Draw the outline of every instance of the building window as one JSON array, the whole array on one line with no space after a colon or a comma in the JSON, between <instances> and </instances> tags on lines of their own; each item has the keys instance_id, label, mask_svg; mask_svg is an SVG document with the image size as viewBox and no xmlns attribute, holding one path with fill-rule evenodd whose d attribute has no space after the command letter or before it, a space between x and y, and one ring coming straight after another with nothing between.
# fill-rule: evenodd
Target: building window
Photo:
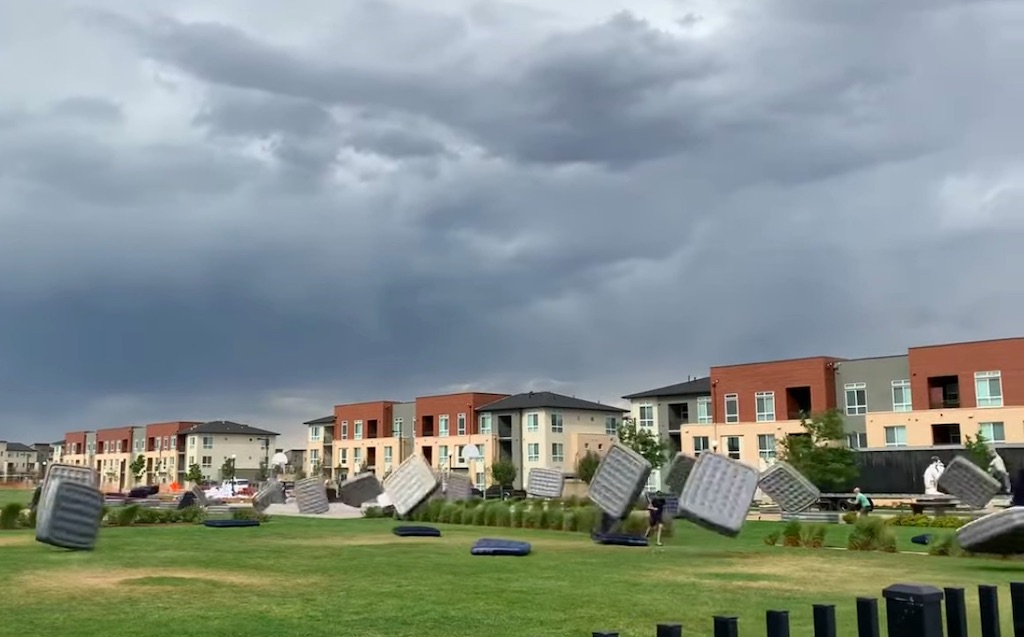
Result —
<instances>
[{"instance_id":1,"label":"building window","mask_svg":"<svg viewBox=\"0 0 1024 637\"><path fill-rule=\"evenodd\" d=\"M466 463L464 452L465 445L458 445L456 448L456 462L461 465Z\"/></svg>"},{"instance_id":2,"label":"building window","mask_svg":"<svg viewBox=\"0 0 1024 637\"><path fill-rule=\"evenodd\" d=\"M439 448L439 452L438 456L439 460L439 467L446 467L449 462L449 447L446 445L440 445Z\"/></svg>"},{"instance_id":3,"label":"building window","mask_svg":"<svg viewBox=\"0 0 1024 637\"><path fill-rule=\"evenodd\" d=\"M481 414L479 421L479 426L480 434L485 435L490 435L492 430L492 423L491 414Z\"/></svg>"},{"instance_id":4,"label":"building window","mask_svg":"<svg viewBox=\"0 0 1024 637\"><path fill-rule=\"evenodd\" d=\"M347 448L339 448L339 466L347 466Z\"/></svg>"},{"instance_id":5,"label":"building window","mask_svg":"<svg viewBox=\"0 0 1024 637\"><path fill-rule=\"evenodd\" d=\"M466 413L461 413L457 415L457 435L462 436L466 435Z\"/></svg>"},{"instance_id":6,"label":"building window","mask_svg":"<svg viewBox=\"0 0 1024 637\"><path fill-rule=\"evenodd\" d=\"M710 448L709 437L705 436L693 436L693 449L696 456L699 456L703 452Z\"/></svg>"},{"instance_id":7,"label":"building window","mask_svg":"<svg viewBox=\"0 0 1024 637\"><path fill-rule=\"evenodd\" d=\"M214 440L213 436L202 436L202 449L212 449L213 447Z\"/></svg>"},{"instance_id":8,"label":"building window","mask_svg":"<svg viewBox=\"0 0 1024 637\"><path fill-rule=\"evenodd\" d=\"M121 440L117 440L119 441L116 441L116 452L121 454L122 450L122 444L123 444Z\"/></svg>"},{"instance_id":9,"label":"building window","mask_svg":"<svg viewBox=\"0 0 1024 637\"><path fill-rule=\"evenodd\" d=\"M402 437L403 419L401 418L393 418L392 437L400 438Z\"/></svg>"},{"instance_id":10,"label":"building window","mask_svg":"<svg viewBox=\"0 0 1024 637\"><path fill-rule=\"evenodd\" d=\"M477 444L476 447L478 454L481 459L485 458L484 452L486 447L482 444Z\"/></svg>"},{"instance_id":11,"label":"building window","mask_svg":"<svg viewBox=\"0 0 1024 637\"><path fill-rule=\"evenodd\" d=\"M527 446L527 460L530 462L537 462L540 460L539 443L529 443Z\"/></svg>"},{"instance_id":12,"label":"building window","mask_svg":"<svg viewBox=\"0 0 1024 637\"><path fill-rule=\"evenodd\" d=\"M212 468L212 456L201 456L201 468Z\"/></svg>"},{"instance_id":13,"label":"building window","mask_svg":"<svg viewBox=\"0 0 1024 637\"><path fill-rule=\"evenodd\" d=\"M176 446L177 440L177 436L175 436L170 438L170 449L172 450L176 450L177 444Z\"/></svg>"},{"instance_id":14,"label":"building window","mask_svg":"<svg viewBox=\"0 0 1024 637\"><path fill-rule=\"evenodd\" d=\"M654 406L649 404L647 405L640 405L638 412L638 426L653 430L654 424Z\"/></svg>"},{"instance_id":15,"label":"building window","mask_svg":"<svg viewBox=\"0 0 1024 637\"><path fill-rule=\"evenodd\" d=\"M449 437L449 415L445 414L446 415L440 415L438 419L439 425L439 437Z\"/></svg>"},{"instance_id":16,"label":"building window","mask_svg":"<svg viewBox=\"0 0 1024 637\"><path fill-rule=\"evenodd\" d=\"M866 383L848 383L844 385L845 392L846 414L851 416L856 415L863 415L867 413L866 389Z\"/></svg>"},{"instance_id":17,"label":"building window","mask_svg":"<svg viewBox=\"0 0 1024 637\"><path fill-rule=\"evenodd\" d=\"M741 437L737 436L728 436L726 439L726 448L728 457L735 460L741 460Z\"/></svg>"},{"instance_id":18,"label":"building window","mask_svg":"<svg viewBox=\"0 0 1024 637\"><path fill-rule=\"evenodd\" d=\"M564 461L564 447L563 443L551 443L551 459L553 463L560 463Z\"/></svg>"},{"instance_id":19,"label":"building window","mask_svg":"<svg viewBox=\"0 0 1024 637\"><path fill-rule=\"evenodd\" d=\"M392 464L393 455L393 451L391 446L386 446L384 449L384 461L386 466Z\"/></svg>"},{"instance_id":20,"label":"building window","mask_svg":"<svg viewBox=\"0 0 1024 637\"><path fill-rule=\"evenodd\" d=\"M196 436L189 436L188 441L188 445L190 449L195 449L196 445ZM136 443L136 450L138 450L139 445L137 440Z\"/></svg>"},{"instance_id":21,"label":"building window","mask_svg":"<svg viewBox=\"0 0 1024 637\"><path fill-rule=\"evenodd\" d=\"M979 425L979 435L983 437L987 442L1000 443L1005 443L1005 437L1004 422L986 422Z\"/></svg>"},{"instance_id":22,"label":"building window","mask_svg":"<svg viewBox=\"0 0 1024 637\"><path fill-rule=\"evenodd\" d=\"M712 405L711 397L706 396L698 397L697 404L698 424L709 424L713 422Z\"/></svg>"},{"instance_id":23,"label":"building window","mask_svg":"<svg viewBox=\"0 0 1024 637\"><path fill-rule=\"evenodd\" d=\"M363 435L363 421L357 419L354 423L354 440L361 440Z\"/></svg>"},{"instance_id":24,"label":"building window","mask_svg":"<svg viewBox=\"0 0 1024 637\"><path fill-rule=\"evenodd\" d=\"M362 460L362 448L355 448L353 451L353 458L354 464L360 469L362 468L358 465L361 465Z\"/></svg>"},{"instance_id":25,"label":"building window","mask_svg":"<svg viewBox=\"0 0 1024 637\"><path fill-rule=\"evenodd\" d=\"M769 464L775 460L776 456L776 440L774 434L758 434L758 441L759 457L769 463Z\"/></svg>"},{"instance_id":26,"label":"building window","mask_svg":"<svg viewBox=\"0 0 1024 637\"><path fill-rule=\"evenodd\" d=\"M309 457L310 457L310 467L316 467L319 463L319 449L311 449Z\"/></svg>"},{"instance_id":27,"label":"building window","mask_svg":"<svg viewBox=\"0 0 1024 637\"><path fill-rule=\"evenodd\" d=\"M618 429L618 423L617 419L613 416L606 416L605 421L605 429L606 435L613 436L617 435Z\"/></svg>"},{"instance_id":28,"label":"building window","mask_svg":"<svg viewBox=\"0 0 1024 637\"><path fill-rule=\"evenodd\" d=\"M527 421L527 432L535 432L539 431L539 415L535 413L531 413L526 415Z\"/></svg>"},{"instance_id":29,"label":"building window","mask_svg":"<svg viewBox=\"0 0 1024 637\"><path fill-rule=\"evenodd\" d=\"M771 422L775 421L775 407L774 392L757 392L755 396L756 402L756 422Z\"/></svg>"},{"instance_id":30,"label":"building window","mask_svg":"<svg viewBox=\"0 0 1024 637\"><path fill-rule=\"evenodd\" d=\"M725 410L725 423L739 423L739 415L738 394L726 394L724 398Z\"/></svg>"},{"instance_id":31,"label":"building window","mask_svg":"<svg viewBox=\"0 0 1024 637\"><path fill-rule=\"evenodd\" d=\"M899 447L907 445L906 438L906 427L902 425L896 426L888 426L884 427L885 445L887 447Z\"/></svg>"},{"instance_id":32,"label":"building window","mask_svg":"<svg viewBox=\"0 0 1024 637\"><path fill-rule=\"evenodd\" d=\"M976 405L980 408L1003 407L1003 401L1001 383L1001 371L985 371L975 373L976 397Z\"/></svg>"},{"instance_id":33,"label":"building window","mask_svg":"<svg viewBox=\"0 0 1024 637\"><path fill-rule=\"evenodd\" d=\"M341 439L348 439L348 421L342 421L340 428L340 435Z\"/></svg>"},{"instance_id":34,"label":"building window","mask_svg":"<svg viewBox=\"0 0 1024 637\"><path fill-rule=\"evenodd\" d=\"M477 471L475 475L475 483L476 488L482 491L486 489L485 476L485 471Z\"/></svg>"},{"instance_id":35,"label":"building window","mask_svg":"<svg viewBox=\"0 0 1024 637\"><path fill-rule=\"evenodd\" d=\"M863 432L852 432L847 435L848 446L852 449L860 449L867 448L867 434Z\"/></svg>"},{"instance_id":36,"label":"building window","mask_svg":"<svg viewBox=\"0 0 1024 637\"><path fill-rule=\"evenodd\" d=\"M910 380L897 380L891 382L892 390L893 412L907 412L912 411L912 398Z\"/></svg>"},{"instance_id":37,"label":"building window","mask_svg":"<svg viewBox=\"0 0 1024 637\"><path fill-rule=\"evenodd\" d=\"M310 440L315 442L321 440L321 428L318 426L311 426L310 429Z\"/></svg>"},{"instance_id":38,"label":"building window","mask_svg":"<svg viewBox=\"0 0 1024 637\"><path fill-rule=\"evenodd\" d=\"M563 418L562 414L558 413L550 413L550 429L552 433L563 433L564 429L563 424Z\"/></svg>"}]
</instances>

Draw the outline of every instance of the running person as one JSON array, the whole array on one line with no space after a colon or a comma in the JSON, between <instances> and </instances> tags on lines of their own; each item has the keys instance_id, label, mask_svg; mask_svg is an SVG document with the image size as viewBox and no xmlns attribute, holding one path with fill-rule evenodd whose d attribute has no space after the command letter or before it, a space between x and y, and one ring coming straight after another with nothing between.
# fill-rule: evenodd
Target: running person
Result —
<instances>
[{"instance_id":1,"label":"running person","mask_svg":"<svg viewBox=\"0 0 1024 637\"><path fill-rule=\"evenodd\" d=\"M649 514L649 526L644 537L648 537L651 531L656 529L656 542L657 546L662 546L661 538L663 529L663 514L666 503L664 498L656 494L649 502L648 508Z\"/></svg>"},{"instance_id":2,"label":"running person","mask_svg":"<svg viewBox=\"0 0 1024 637\"><path fill-rule=\"evenodd\" d=\"M858 511L860 517L866 517L873 508L870 499L862 493L859 487L854 489L855 500L854 501L855 507Z\"/></svg>"}]
</instances>

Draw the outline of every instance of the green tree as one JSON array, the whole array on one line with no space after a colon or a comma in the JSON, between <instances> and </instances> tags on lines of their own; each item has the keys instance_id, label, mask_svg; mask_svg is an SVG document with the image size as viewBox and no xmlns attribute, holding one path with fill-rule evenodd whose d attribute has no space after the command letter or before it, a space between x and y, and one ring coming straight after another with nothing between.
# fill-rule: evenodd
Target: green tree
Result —
<instances>
[{"instance_id":1,"label":"green tree","mask_svg":"<svg viewBox=\"0 0 1024 637\"><path fill-rule=\"evenodd\" d=\"M235 479L235 459L230 457L225 459L220 471L222 480L229 481Z\"/></svg>"},{"instance_id":2,"label":"green tree","mask_svg":"<svg viewBox=\"0 0 1024 637\"><path fill-rule=\"evenodd\" d=\"M205 477L199 464L191 464L185 476L186 481L198 484L204 481Z\"/></svg>"},{"instance_id":3,"label":"green tree","mask_svg":"<svg viewBox=\"0 0 1024 637\"><path fill-rule=\"evenodd\" d=\"M788 435L778 442L780 458L792 466L820 489L824 490L841 488L849 484L857 478L859 471L856 461L856 452L848 447L843 417L838 410L832 409L810 418L803 416L800 423L805 433Z\"/></svg>"},{"instance_id":4,"label":"green tree","mask_svg":"<svg viewBox=\"0 0 1024 637\"><path fill-rule=\"evenodd\" d=\"M146 467L146 461L144 455L140 454L128 465L132 475L137 479L141 479Z\"/></svg>"},{"instance_id":5,"label":"green tree","mask_svg":"<svg viewBox=\"0 0 1024 637\"><path fill-rule=\"evenodd\" d=\"M976 437L972 439L970 435L965 435L963 443L968 458L979 467L987 469L990 461L989 455L989 444L985 437L979 432Z\"/></svg>"},{"instance_id":6,"label":"green tree","mask_svg":"<svg viewBox=\"0 0 1024 637\"><path fill-rule=\"evenodd\" d=\"M587 484L590 484L594 476L601 461L600 456L592 450L588 450L583 456L578 459L576 466L576 477Z\"/></svg>"},{"instance_id":7,"label":"green tree","mask_svg":"<svg viewBox=\"0 0 1024 637\"><path fill-rule=\"evenodd\" d=\"M618 440L624 445L636 452L650 462L653 468L657 469L665 463L668 457L669 446L667 442L646 428L638 426L634 420L626 418L617 430Z\"/></svg>"},{"instance_id":8,"label":"green tree","mask_svg":"<svg viewBox=\"0 0 1024 637\"><path fill-rule=\"evenodd\" d=\"M491 465L491 470L492 478L500 487L510 487L514 482L517 476L517 468L511 461L501 460Z\"/></svg>"}]
</instances>

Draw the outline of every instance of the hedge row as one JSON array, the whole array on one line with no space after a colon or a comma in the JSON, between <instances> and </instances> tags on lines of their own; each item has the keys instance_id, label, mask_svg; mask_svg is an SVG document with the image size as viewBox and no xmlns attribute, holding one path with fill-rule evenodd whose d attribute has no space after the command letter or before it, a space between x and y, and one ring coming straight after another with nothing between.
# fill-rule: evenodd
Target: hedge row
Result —
<instances>
[{"instance_id":1,"label":"hedge row","mask_svg":"<svg viewBox=\"0 0 1024 637\"><path fill-rule=\"evenodd\" d=\"M410 520L418 522L457 524L492 527L535 529L588 533L598 528L601 520L601 510L588 503L583 505L575 504L571 500L557 501L526 500L518 501L507 501L471 499L466 501L450 502L442 500L432 500L419 507L408 516ZM648 519L647 513L634 511L622 524L621 530L626 533L641 534L647 529ZM385 511L377 507L370 507L364 511L364 516L372 518L386 517ZM663 537L671 537L673 529L672 519L665 518Z\"/></svg>"},{"instance_id":2,"label":"hedge row","mask_svg":"<svg viewBox=\"0 0 1024 637\"><path fill-rule=\"evenodd\" d=\"M885 524L891 526L956 529L971 521L971 518L958 516L935 516L908 514L902 513L894 516L877 518L884 520ZM859 515L855 512L847 512L841 518L848 524L855 524Z\"/></svg>"},{"instance_id":3,"label":"hedge row","mask_svg":"<svg viewBox=\"0 0 1024 637\"><path fill-rule=\"evenodd\" d=\"M134 504L121 507L104 507L101 516L101 525L108 526L155 525L164 524L198 524L208 518L205 510L197 507L190 507L182 510L149 508ZM0 513L0 528L5 530L35 528L36 522L36 512L15 502L4 506ZM256 519L262 522L270 521L270 517L250 509L232 509L232 519Z\"/></svg>"}]
</instances>

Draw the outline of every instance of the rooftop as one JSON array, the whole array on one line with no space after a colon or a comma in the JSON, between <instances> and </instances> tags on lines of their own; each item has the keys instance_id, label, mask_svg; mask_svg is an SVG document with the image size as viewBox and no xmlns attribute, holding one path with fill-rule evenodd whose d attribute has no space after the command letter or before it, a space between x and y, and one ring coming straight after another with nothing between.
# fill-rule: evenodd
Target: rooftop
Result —
<instances>
[{"instance_id":1,"label":"rooftop","mask_svg":"<svg viewBox=\"0 0 1024 637\"><path fill-rule=\"evenodd\" d=\"M654 398L670 396L711 395L711 381L710 377L703 377L671 385L639 392L622 397L628 400L640 398Z\"/></svg>"},{"instance_id":2,"label":"rooftop","mask_svg":"<svg viewBox=\"0 0 1024 637\"><path fill-rule=\"evenodd\" d=\"M21 443L13 442L7 442L7 451L24 452L36 452L36 449L30 446Z\"/></svg>"},{"instance_id":3,"label":"rooftop","mask_svg":"<svg viewBox=\"0 0 1024 637\"><path fill-rule=\"evenodd\" d=\"M336 420L334 415L327 416L304 422L303 425L325 425L334 424Z\"/></svg>"},{"instance_id":4,"label":"rooftop","mask_svg":"<svg viewBox=\"0 0 1024 637\"><path fill-rule=\"evenodd\" d=\"M222 420L215 420L196 425L184 432L190 434L237 434L259 436L277 436L277 433L257 428L244 424Z\"/></svg>"},{"instance_id":5,"label":"rooftop","mask_svg":"<svg viewBox=\"0 0 1024 637\"><path fill-rule=\"evenodd\" d=\"M488 404L478 409L479 412L492 412L547 408L555 409L595 411L618 413L623 413L629 410L605 404L584 400L551 392L528 392L510 396Z\"/></svg>"}]
</instances>

